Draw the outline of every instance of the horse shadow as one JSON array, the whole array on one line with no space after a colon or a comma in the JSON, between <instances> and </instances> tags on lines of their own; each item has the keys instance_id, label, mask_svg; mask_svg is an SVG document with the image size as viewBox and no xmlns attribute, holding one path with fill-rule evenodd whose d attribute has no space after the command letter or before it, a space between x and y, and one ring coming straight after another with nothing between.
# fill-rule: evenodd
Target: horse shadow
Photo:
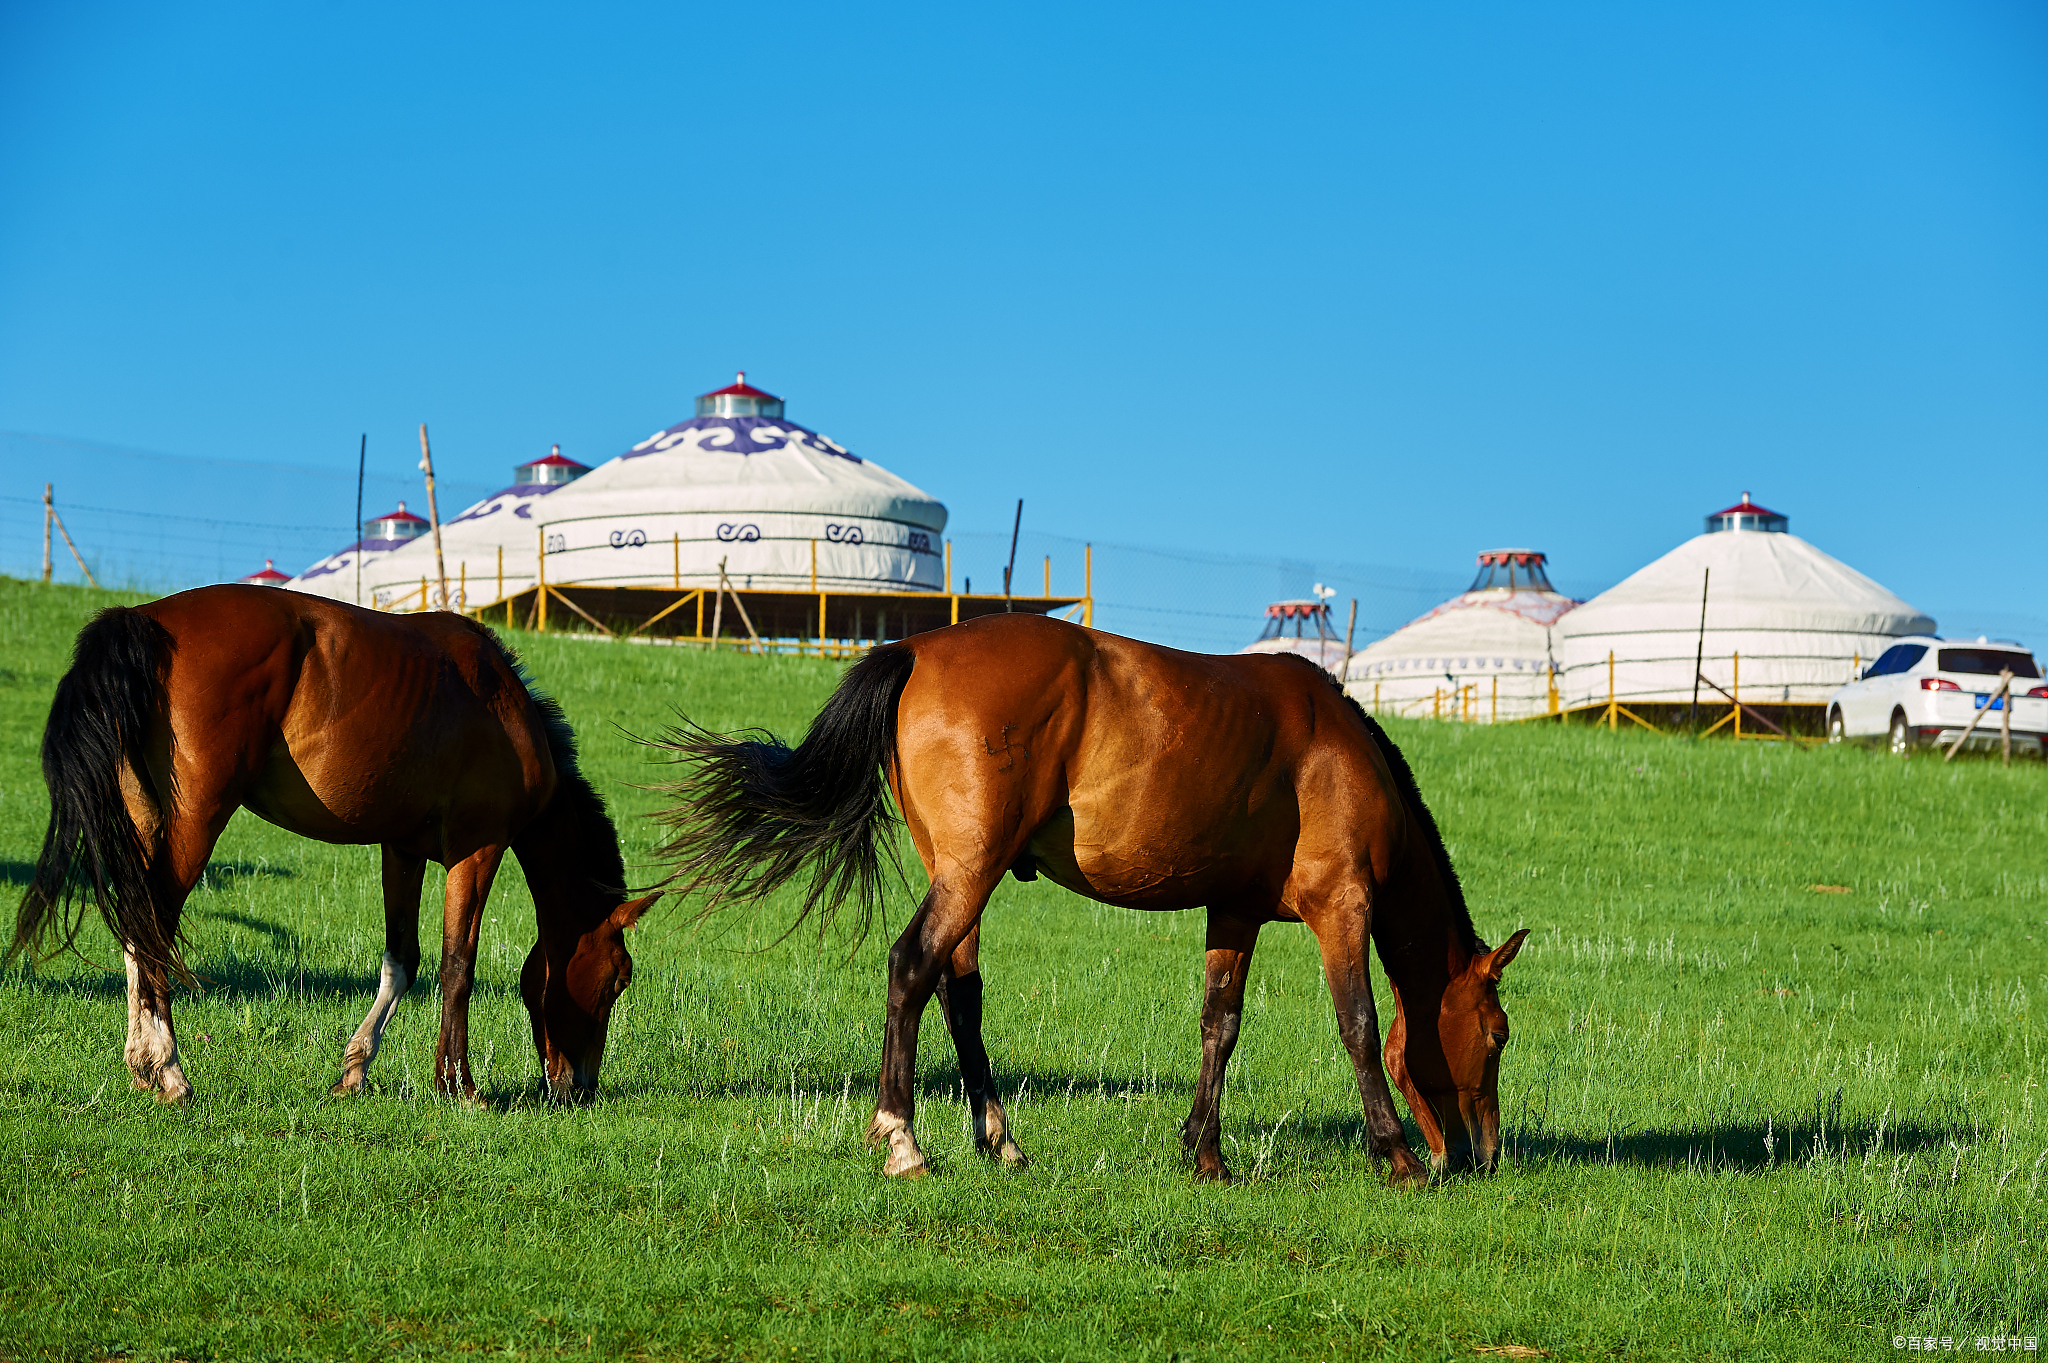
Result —
<instances>
[{"instance_id":1,"label":"horse shadow","mask_svg":"<svg viewBox=\"0 0 2048 1363\"><path fill-rule=\"evenodd\" d=\"M297 872L288 868L243 861L217 862L208 863L204 880L218 884L227 884L239 879L260 878L296 879ZM0 859L0 883L14 889L24 889L33 881L36 863L11 859Z\"/></svg>"},{"instance_id":2,"label":"horse shadow","mask_svg":"<svg viewBox=\"0 0 2048 1363\"><path fill-rule=\"evenodd\" d=\"M1893 1156L1945 1150L1952 1140L1971 1137L1967 1119L1960 1125L1950 1116L1933 1120L1845 1119L1823 1106L1818 1115L1810 1113L1781 1122L1772 1117L1765 1121L1691 1122L1643 1129L1631 1124L1602 1135L1535 1130L1503 1123L1502 1158L1528 1167L1621 1166L1657 1171L1724 1172L1758 1176L1780 1166L1817 1157L1860 1157L1876 1149ZM1341 1115L1304 1123L1303 1135L1327 1146L1361 1148L1366 1135L1362 1117ZM1409 1118L1402 1122L1412 1149L1424 1148L1420 1131Z\"/></svg>"}]
</instances>

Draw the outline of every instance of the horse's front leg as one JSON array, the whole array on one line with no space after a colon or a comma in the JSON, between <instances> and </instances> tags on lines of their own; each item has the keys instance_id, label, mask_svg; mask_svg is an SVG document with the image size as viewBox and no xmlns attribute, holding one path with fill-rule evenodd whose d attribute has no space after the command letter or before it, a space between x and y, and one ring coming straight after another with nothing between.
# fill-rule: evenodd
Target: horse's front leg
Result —
<instances>
[{"instance_id":1,"label":"horse's front leg","mask_svg":"<svg viewBox=\"0 0 2048 1363\"><path fill-rule=\"evenodd\" d=\"M953 952L948 974L938 982L937 991L943 1017L952 1038L962 1082L970 1105L977 1150L1012 1167L1023 1168L1029 1162L1017 1144L997 1092L982 1032L983 981L978 968L978 922Z\"/></svg>"},{"instance_id":2,"label":"horse's front leg","mask_svg":"<svg viewBox=\"0 0 2048 1363\"><path fill-rule=\"evenodd\" d=\"M1195 1157L1197 1178L1227 1182L1231 1178L1220 1147L1220 1098L1225 1072L1239 1034L1247 974L1260 924L1213 907L1209 910L1206 937L1204 1002L1201 1020L1202 1058L1190 1113L1182 1128L1183 1146Z\"/></svg>"},{"instance_id":3,"label":"horse's front leg","mask_svg":"<svg viewBox=\"0 0 2048 1363\"><path fill-rule=\"evenodd\" d=\"M1328 910L1305 915L1317 937L1337 1019L1340 1037L1352 1061L1367 1129L1368 1142L1375 1155L1390 1162L1390 1182L1400 1187L1427 1183L1429 1172L1410 1150L1382 1068L1379 1024L1369 976L1369 900L1363 892Z\"/></svg>"},{"instance_id":4,"label":"horse's front leg","mask_svg":"<svg viewBox=\"0 0 2048 1363\"><path fill-rule=\"evenodd\" d=\"M877 1106L867 1136L870 1147L887 1147L886 1175L920 1178L928 1169L913 1132L917 1045L922 1012L942 979L955 949L973 928L1001 871L993 876L960 886L943 879L933 884L920 907L889 953L889 985Z\"/></svg>"},{"instance_id":5,"label":"horse's front leg","mask_svg":"<svg viewBox=\"0 0 2048 1363\"><path fill-rule=\"evenodd\" d=\"M470 1068L467 1024L483 910L505 848L497 844L480 850L449 868L446 887L441 965L442 1019L435 1060L435 1084L441 1092L474 1097L475 1087Z\"/></svg>"},{"instance_id":6,"label":"horse's front leg","mask_svg":"<svg viewBox=\"0 0 2048 1363\"><path fill-rule=\"evenodd\" d=\"M368 1069L381 1047L381 1039L399 1002L418 977L420 960L418 920L425 859L390 843L381 846L380 880L384 909L386 936L377 992L368 1011L344 1049L342 1078L330 1091L336 1096L348 1096L364 1090Z\"/></svg>"}]
</instances>

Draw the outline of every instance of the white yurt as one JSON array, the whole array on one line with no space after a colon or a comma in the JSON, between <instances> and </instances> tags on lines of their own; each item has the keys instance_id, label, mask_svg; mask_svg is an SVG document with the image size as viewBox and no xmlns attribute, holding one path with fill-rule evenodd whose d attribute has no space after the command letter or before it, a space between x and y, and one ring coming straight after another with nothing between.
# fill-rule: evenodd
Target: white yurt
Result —
<instances>
[{"instance_id":1,"label":"white yurt","mask_svg":"<svg viewBox=\"0 0 2048 1363\"><path fill-rule=\"evenodd\" d=\"M1525 548L1481 551L1472 588L1352 655L1347 674L1347 691L1371 710L1403 716L1459 718L1484 722L1515 720L1551 712L1552 628L1578 603L1554 589L1547 575L1546 554Z\"/></svg>"},{"instance_id":2,"label":"white yurt","mask_svg":"<svg viewBox=\"0 0 2048 1363\"><path fill-rule=\"evenodd\" d=\"M1265 624L1258 639L1238 651L1243 654L1291 653L1308 658L1335 676L1341 668L1346 652L1344 641L1334 630L1329 606L1318 583L1318 596L1313 599L1289 599L1270 604L1265 610Z\"/></svg>"},{"instance_id":3,"label":"white yurt","mask_svg":"<svg viewBox=\"0 0 2048 1363\"><path fill-rule=\"evenodd\" d=\"M408 511L404 501L399 502L396 510L363 522L361 539L324 558L282 585L290 589L366 606L374 604L366 569L429 531L429 521Z\"/></svg>"},{"instance_id":4,"label":"white yurt","mask_svg":"<svg viewBox=\"0 0 2048 1363\"><path fill-rule=\"evenodd\" d=\"M441 527L442 562L448 575L449 597L458 610L485 605L522 588L531 579L535 537L542 501L590 472L590 467L563 456L557 443L547 456L514 467L515 483L473 504ZM440 602L432 536L428 533L405 551L367 570L377 608L389 610L419 610L421 601Z\"/></svg>"},{"instance_id":5,"label":"white yurt","mask_svg":"<svg viewBox=\"0 0 2048 1363\"><path fill-rule=\"evenodd\" d=\"M473 607L497 598L497 550L503 549L504 596L532 588L545 535L546 581L551 585L716 587L721 563L733 588L850 591L943 591L945 507L920 489L826 437L785 419L783 399L748 385L742 372L736 383L697 398L695 417L656 433L539 501L465 520L476 532L457 547L445 532L443 554L452 589L465 564ZM434 575L431 543L416 543L369 566L365 579L397 609L416 609L420 578Z\"/></svg>"},{"instance_id":6,"label":"white yurt","mask_svg":"<svg viewBox=\"0 0 2048 1363\"><path fill-rule=\"evenodd\" d=\"M1885 588L1788 531L1788 517L1756 505L1746 491L1739 503L1707 516L1705 531L1579 607L1558 625L1557 644L1565 709L1607 704L1611 653L1614 699L1621 704L1691 703L1695 693L1696 658L1701 674L1755 706L1818 706L1900 635L1933 632L1936 622ZM1700 687L1702 703L1726 703L1709 685Z\"/></svg>"}]
</instances>

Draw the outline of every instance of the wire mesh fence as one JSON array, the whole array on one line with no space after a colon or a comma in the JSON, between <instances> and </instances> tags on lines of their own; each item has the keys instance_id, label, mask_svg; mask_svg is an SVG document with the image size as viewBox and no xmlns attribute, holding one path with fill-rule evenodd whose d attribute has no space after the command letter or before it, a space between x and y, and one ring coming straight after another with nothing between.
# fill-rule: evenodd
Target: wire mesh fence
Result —
<instances>
[{"instance_id":1,"label":"wire mesh fence","mask_svg":"<svg viewBox=\"0 0 2048 1363\"><path fill-rule=\"evenodd\" d=\"M1349 619L1349 600L1358 600L1357 646L1383 636L1466 587L1469 573L1421 571L1331 559L1218 555L1026 531L1020 535L1012 590L1034 594L1093 594L1095 626L1109 631L1202 652L1232 652L1256 638L1269 602L1310 597L1317 583L1334 590L1333 611L1340 632ZM954 571L962 590L970 579L976 591L1001 590L1002 569L1009 553L1009 534L967 531L952 536Z\"/></svg>"},{"instance_id":2,"label":"wire mesh fence","mask_svg":"<svg viewBox=\"0 0 2048 1363\"><path fill-rule=\"evenodd\" d=\"M354 470L186 458L50 437L0 431L9 484L0 494L0 573L38 577L43 555L43 483L54 482L57 510L95 577L104 585L163 592L244 577L268 561L293 574L354 540ZM1437 572L1320 558L1212 554L1042 533L1026 527L1018 540L1011 590L1018 595L1093 595L1096 627L1195 651L1231 652L1257 637L1266 604L1310 595L1318 583L1333 591L1333 618L1342 630L1353 598L1358 602L1356 642L1360 646L1393 630L1468 585L1463 569ZM1003 531L962 530L949 535L955 591L1002 592L1011 535ZM376 516L403 498L423 501L417 476L393 476L387 468L365 477L364 514ZM444 518L492 489L441 479ZM52 544L53 577L66 583L83 580L60 538ZM202 500L219 513L164 512L154 506L193 504L195 486L219 492Z\"/></svg>"}]
</instances>

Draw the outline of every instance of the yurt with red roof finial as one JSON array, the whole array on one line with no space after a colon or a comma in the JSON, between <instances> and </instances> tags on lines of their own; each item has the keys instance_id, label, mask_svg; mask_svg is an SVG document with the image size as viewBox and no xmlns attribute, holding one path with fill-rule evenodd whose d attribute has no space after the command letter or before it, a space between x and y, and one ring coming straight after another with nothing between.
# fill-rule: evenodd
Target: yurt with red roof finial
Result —
<instances>
[{"instance_id":1,"label":"yurt with red roof finial","mask_svg":"<svg viewBox=\"0 0 2048 1363\"><path fill-rule=\"evenodd\" d=\"M281 586L291 581L290 576L275 569L274 560L266 559L262 569L238 579L239 583L251 585L270 586Z\"/></svg>"},{"instance_id":2,"label":"yurt with red roof finial","mask_svg":"<svg viewBox=\"0 0 2048 1363\"><path fill-rule=\"evenodd\" d=\"M1654 725L1688 722L1696 695L1705 712L1732 716L1728 694L1793 728L1817 731L1828 697L1899 636L1934 632L1935 621L1881 585L1790 532L1788 516L1755 503L1746 490L1738 502L1706 516L1704 531L1577 608L1558 625L1557 636L1563 704L1567 711L1596 709Z\"/></svg>"},{"instance_id":3,"label":"yurt with red roof finial","mask_svg":"<svg viewBox=\"0 0 2048 1363\"><path fill-rule=\"evenodd\" d=\"M1349 693L1369 709L1393 715L1503 722L1550 713L1554 627L1578 604L1551 586L1545 553L1521 547L1480 551L1472 587L1353 655L1344 674Z\"/></svg>"},{"instance_id":4,"label":"yurt with red roof finial","mask_svg":"<svg viewBox=\"0 0 2048 1363\"><path fill-rule=\"evenodd\" d=\"M405 501L400 501L395 510L365 521L362 526L362 538L324 558L280 586L353 603L372 604L363 573L372 564L425 535L430 528L428 520L408 511Z\"/></svg>"},{"instance_id":5,"label":"yurt with red roof finial","mask_svg":"<svg viewBox=\"0 0 2048 1363\"><path fill-rule=\"evenodd\" d=\"M1264 626L1258 639L1238 651L1245 654L1272 653L1292 653L1309 659L1336 676L1346 656L1346 647L1332 620L1329 599L1335 592L1317 582L1312 599L1290 599L1271 603L1266 607Z\"/></svg>"},{"instance_id":6,"label":"yurt with red roof finial","mask_svg":"<svg viewBox=\"0 0 2048 1363\"><path fill-rule=\"evenodd\" d=\"M560 444L554 444L547 455L514 465L514 482L469 506L442 525L442 561L446 566L450 604L457 610L491 602L530 583L533 574L535 518L541 500L559 492L590 471L589 466L562 455ZM417 611L425 601L438 604L439 586L431 536L424 536L368 568L365 604L386 610Z\"/></svg>"},{"instance_id":7,"label":"yurt with red roof finial","mask_svg":"<svg viewBox=\"0 0 2048 1363\"><path fill-rule=\"evenodd\" d=\"M717 588L722 564L730 589L847 592L942 592L946 508L920 489L828 437L787 419L784 399L748 383L743 371L732 384L699 395L692 418L655 432L611 460L522 498L499 494L444 526L443 554L452 597L465 579L471 609L534 589L544 544L549 586ZM383 609L418 610L423 579L437 596L431 545L422 545L372 563L365 579Z\"/></svg>"}]
</instances>

